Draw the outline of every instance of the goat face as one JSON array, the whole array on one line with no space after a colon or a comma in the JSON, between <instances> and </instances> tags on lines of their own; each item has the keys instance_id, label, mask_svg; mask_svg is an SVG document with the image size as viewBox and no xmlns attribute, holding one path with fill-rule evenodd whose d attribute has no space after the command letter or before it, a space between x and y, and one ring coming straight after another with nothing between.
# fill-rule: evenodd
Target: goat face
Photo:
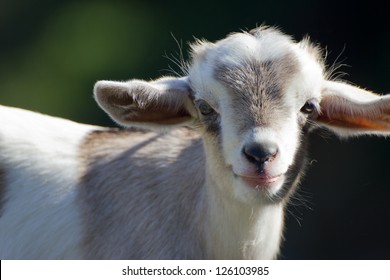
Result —
<instances>
[{"instance_id":1,"label":"goat face","mask_svg":"<svg viewBox=\"0 0 390 280\"><path fill-rule=\"evenodd\" d=\"M274 30L262 30L261 33L244 33L236 34L214 44L200 42L193 47L193 64L189 71L189 79L206 137L216 140L221 160L232 175L232 192L244 199L259 197L263 199L279 200L285 197L298 178L304 164L306 139L313 119L318 113L321 90L319 86L323 77L323 68L316 58L303 50L301 46L292 43L289 38Z\"/></svg>"}]
</instances>

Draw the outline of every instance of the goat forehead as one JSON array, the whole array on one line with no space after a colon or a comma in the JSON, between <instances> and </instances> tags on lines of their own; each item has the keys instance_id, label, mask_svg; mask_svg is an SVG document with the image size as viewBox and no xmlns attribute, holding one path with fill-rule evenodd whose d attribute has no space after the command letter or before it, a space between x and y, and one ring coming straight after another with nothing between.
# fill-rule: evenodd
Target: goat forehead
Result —
<instances>
[{"instance_id":1,"label":"goat forehead","mask_svg":"<svg viewBox=\"0 0 390 280\"><path fill-rule=\"evenodd\" d=\"M289 104L293 104L295 102L289 102L293 96L287 96L289 86L294 76L299 70L299 63L293 52L283 54L281 57L276 57L269 59L246 59L234 65L226 63L222 60L218 60L215 65L213 73L213 78L224 85L227 89L227 91L234 103L234 110L248 115L246 119L248 120L252 119L255 125L265 124L269 124L272 118L273 120L276 114L280 119L288 112L290 108Z\"/></svg>"},{"instance_id":2,"label":"goat forehead","mask_svg":"<svg viewBox=\"0 0 390 280\"><path fill-rule=\"evenodd\" d=\"M256 29L250 34L244 33L232 35L225 39L219 42L215 45L213 59L209 60L214 66L214 77L231 86L238 84L241 86L252 86L256 82L260 80L268 80L273 84L277 84L290 78L292 74L299 70L299 64L293 49L294 42L287 36L274 29Z\"/></svg>"},{"instance_id":3,"label":"goat forehead","mask_svg":"<svg viewBox=\"0 0 390 280\"><path fill-rule=\"evenodd\" d=\"M284 56L272 59L258 60L254 59L241 61L239 64L232 65L221 60L217 61L214 68L213 75L214 79L220 82L230 89L236 94L240 95L244 99L251 99L254 101L259 101L259 99L274 99L281 98L283 90L289 83L293 77L298 71L299 65L297 60L293 53L289 53L284 55Z\"/></svg>"}]
</instances>

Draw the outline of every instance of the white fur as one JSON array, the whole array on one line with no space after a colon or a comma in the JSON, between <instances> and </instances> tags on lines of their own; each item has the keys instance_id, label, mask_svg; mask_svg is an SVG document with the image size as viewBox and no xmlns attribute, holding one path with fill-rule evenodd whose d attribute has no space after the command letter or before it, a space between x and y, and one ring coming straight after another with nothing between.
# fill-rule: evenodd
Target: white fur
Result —
<instances>
[{"instance_id":1,"label":"white fur","mask_svg":"<svg viewBox=\"0 0 390 280\"><path fill-rule=\"evenodd\" d=\"M78 161L78 145L86 134L95 128L74 123L64 120L22 110L0 106L1 127L0 132L0 163L7 169L6 180L10 186L6 188L4 213L0 219L0 259L6 259L20 258L27 259L37 259L80 258L80 242L81 238L80 219L80 212L75 201L76 197L76 192Z\"/></svg>"},{"instance_id":2,"label":"white fur","mask_svg":"<svg viewBox=\"0 0 390 280\"><path fill-rule=\"evenodd\" d=\"M283 232L284 209L290 196L297 186L305 163L303 144L309 132L320 126L327 127L342 137L364 134L390 135L390 99L340 82L328 81L318 51L306 41L297 43L274 29L259 28L254 34L244 33L234 34L216 43L200 42L193 46L192 60L187 70L189 76L178 78L167 77L150 82L134 80L124 82L100 81L95 86L95 97L99 105L120 125L158 130L150 132L113 132L102 128L83 125L18 109L0 107L0 189L0 214L0 258L54 259L65 258L144 258L271 259L277 257ZM246 153L245 148L252 144L262 147L271 142L277 148L271 160L260 163ZM321 112L306 113L304 109L312 100ZM207 102L214 111L203 113L198 102ZM180 125L188 128L176 129Z\"/></svg>"}]
</instances>

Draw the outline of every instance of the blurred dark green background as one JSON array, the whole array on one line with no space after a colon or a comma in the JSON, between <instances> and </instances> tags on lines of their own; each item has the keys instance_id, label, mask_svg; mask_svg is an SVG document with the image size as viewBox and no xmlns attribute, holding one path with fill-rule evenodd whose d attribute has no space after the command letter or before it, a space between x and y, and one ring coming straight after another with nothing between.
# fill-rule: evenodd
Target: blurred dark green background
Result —
<instances>
[{"instance_id":1,"label":"blurred dark green background","mask_svg":"<svg viewBox=\"0 0 390 280\"><path fill-rule=\"evenodd\" d=\"M95 82L102 79L123 80L131 78L149 79L168 74L169 65L176 69L173 63L163 56L177 53L179 49L173 35L187 49L186 42L198 38L205 38L212 41L222 38L229 32L249 29L263 23L279 26L284 31L299 40L306 34L327 49L329 66L336 61L348 65L340 70L349 73L343 78L363 87L382 93L388 92L390 88L389 74L390 56L390 21L384 1L354 2L332 1L282 1L278 0L262 1L144 1L50 1L0 0L0 104L20 107L82 122L103 125L113 125L92 99L92 89ZM286 220L287 226L281 259L390 259L390 139L365 138L340 141L331 136L325 137L313 136L310 154L313 161L299 193L292 202Z\"/></svg>"}]
</instances>

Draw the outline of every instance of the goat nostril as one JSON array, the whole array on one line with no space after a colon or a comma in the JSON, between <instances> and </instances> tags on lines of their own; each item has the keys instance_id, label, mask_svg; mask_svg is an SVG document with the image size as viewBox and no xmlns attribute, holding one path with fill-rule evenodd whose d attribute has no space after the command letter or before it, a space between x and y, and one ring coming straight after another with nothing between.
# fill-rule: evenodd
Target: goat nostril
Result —
<instances>
[{"instance_id":1,"label":"goat nostril","mask_svg":"<svg viewBox=\"0 0 390 280\"><path fill-rule=\"evenodd\" d=\"M278 152L278 148L277 145L271 142L263 143L262 144L256 143L251 143L244 146L243 151L244 154L248 161L252 163L264 164L264 163L272 161L276 156Z\"/></svg>"}]
</instances>

